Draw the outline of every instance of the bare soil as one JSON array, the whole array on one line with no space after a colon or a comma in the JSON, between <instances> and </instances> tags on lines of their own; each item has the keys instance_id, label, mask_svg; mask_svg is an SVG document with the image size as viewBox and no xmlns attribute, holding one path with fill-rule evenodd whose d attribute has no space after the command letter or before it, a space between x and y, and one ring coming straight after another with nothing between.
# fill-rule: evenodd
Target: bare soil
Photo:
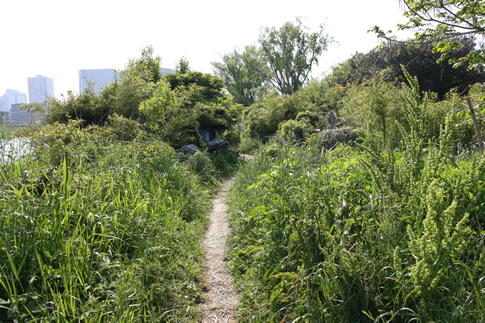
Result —
<instances>
[{"instance_id":1,"label":"bare soil","mask_svg":"<svg viewBox=\"0 0 485 323\"><path fill-rule=\"evenodd\" d=\"M226 196L233 182L231 179L222 183L222 187L213 201L213 208L210 214L210 218L209 227L203 244L206 251L205 267L207 271L206 276L205 288L206 290L202 296L201 310L202 314L202 318L201 322L237 322L236 316L236 312L238 301L238 294L233 285L233 279L225 262L224 257L227 251L226 241L230 230L227 214Z\"/></svg>"}]
</instances>

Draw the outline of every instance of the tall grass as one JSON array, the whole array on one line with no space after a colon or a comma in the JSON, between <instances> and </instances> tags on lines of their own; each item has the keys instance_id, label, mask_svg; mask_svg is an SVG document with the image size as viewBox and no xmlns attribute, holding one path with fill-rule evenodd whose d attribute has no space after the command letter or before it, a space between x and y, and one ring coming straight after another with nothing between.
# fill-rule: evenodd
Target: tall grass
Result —
<instances>
[{"instance_id":1,"label":"tall grass","mask_svg":"<svg viewBox=\"0 0 485 323\"><path fill-rule=\"evenodd\" d=\"M15 131L19 127L15 126L7 126L1 123L2 120L0 120L0 138L6 138L11 136Z\"/></svg>"},{"instance_id":2,"label":"tall grass","mask_svg":"<svg viewBox=\"0 0 485 323\"><path fill-rule=\"evenodd\" d=\"M0 207L0 321L176 321L193 320L197 313L191 306L199 299L202 251L199 242L207 221L206 217L208 192L188 168L176 160L173 150L161 143L135 143L113 143L103 147L83 148L74 144L69 148L71 153L61 155L54 161L50 158L24 159L1 165Z\"/></svg>"},{"instance_id":3,"label":"tall grass","mask_svg":"<svg viewBox=\"0 0 485 323\"><path fill-rule=\"evenodd\" d=\"M241 306L243 321L281 321L340 322L427 321L452 322L469 320L475 322L483 321L485 310L485 161L476 154L452 155L456 120L450 115L439 139L427 142L422 141L427 121L420 115L426 108L415 83L411 82L406 101L410 130L400 127L403 139L400 149L393 151L382 149L384 143L369 132L361 148L338 147L335 151L322 154L309 147L280 147L274 143L261 150L253 160L244 165L237 176L230 200L231 218L233 229L230 258L238 283L244 292Z\"/></svg>"}]
</instances>

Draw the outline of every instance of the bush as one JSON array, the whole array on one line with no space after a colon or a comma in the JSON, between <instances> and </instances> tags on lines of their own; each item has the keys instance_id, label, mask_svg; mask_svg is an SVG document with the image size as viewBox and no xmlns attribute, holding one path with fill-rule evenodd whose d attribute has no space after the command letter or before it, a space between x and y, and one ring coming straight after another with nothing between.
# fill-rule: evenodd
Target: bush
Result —
<instances>
[{"instance_id":1,"label":"bush","mask_svg":"<svg viewBox=\"0 0 485 323\"><path fill-rule=\"evenodd\" d=\"M207 152L201 152L199 151L194 154L187 156L186 163L189 169L200 178L200 181L209 187L213 188L218 186L219 183L217 179L217 171L212 161Z\"/></svg>"},{"instance_id":2,"label":"bush","mask_svg":"<svg viewBox=\"0 0 485 323\"><path fill-rule=\"evenodd\" d=\"M286 141L291 142L299 142L303 140L308 137L309 130L309 126L306 125L302 122L294 120L287 120L289 121L282 122L279 127L277 134L280 138Z\"/></svg>"},{"instance_id":3,"label":"bush","mask_svg":"<svg viewBox=\"0 0 485 323\"><path fill-rule=\"evenodd\" d=\"M316 147L320 150L330 150L335 148L339 144L344 144L348 145L353 146L359 141L359 138L362 138L362 133L355 129L347 127L342 128L330 129L319 132L314 132L308 140L308 144L312 146Z\"/></svg>"}]
</instances>

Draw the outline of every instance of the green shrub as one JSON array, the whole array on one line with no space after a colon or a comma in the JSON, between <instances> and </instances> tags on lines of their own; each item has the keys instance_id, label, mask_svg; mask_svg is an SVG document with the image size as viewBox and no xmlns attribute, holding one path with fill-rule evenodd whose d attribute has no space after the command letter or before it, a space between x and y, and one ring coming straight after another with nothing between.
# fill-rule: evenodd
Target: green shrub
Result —
<instances>
[{"instance_id":1,"label":"green shrub","mask_svg":"<svg viewBox=\"0 0 485 323\"><path fill-rule=\"evenodd\" d=\"M355 129L347 127L331 129L313 133L307 141L309 145L316 147L321 150L330 150L335 148L339 144L343 144L353 146L358 142L361 141L362 133Z\"/></svg>"},{"instance_id":2,"label":"green shrub","mask_svg":"<svg viewBox=\"0 0 485 323\"><path fill-rule=\"evenodd\" d=\"M207 152L201 152L199 151L192 155L188 155L187 158L186 163L189 169L200 178L201 182L210 187L214 187L218 185L217 176L217 171L212 161Z\"/></svg>"},{"instance_id":3,"label":"green shrub","mask_svg":"<svg viewBox=\"0 0 485 323\"><path fill-rule=\"evenodd\" d=\"M307 137L309 132L309 127L302 122L294 120L289 120L281 123L278 130L277 135L284 140L290 142L299 142L303 140Z\"/></svg>"}]
</instances>

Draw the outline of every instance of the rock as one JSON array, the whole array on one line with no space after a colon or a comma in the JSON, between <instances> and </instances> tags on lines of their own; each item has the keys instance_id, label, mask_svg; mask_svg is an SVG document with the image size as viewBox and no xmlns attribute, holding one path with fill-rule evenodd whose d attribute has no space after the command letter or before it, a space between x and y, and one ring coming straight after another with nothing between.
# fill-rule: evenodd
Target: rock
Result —
<instances>
[{"instance_id":1,"label":"rock","mask_svg":"<svg viewBox=\"0 0 485 323\"><path fill-rule=\"evenodd\" d=\"M339 143L343 143L347 144L352 145L358 140L359 136L357 132L353 128L347 127L342 128L332 129L322 131L319 135L320 137L320 148L324 148L326 150L330 150L336 147Z\"/></svg>"},{"instance_id":2,"label":"rock","mask_svg":"<svg viewBox=\"0 0 485 323\"><path fill-rule=\"evenodd\" d=\"M185 154L195 154L199 149L198 147L192 144L190 144L182 147L183 150Z\"/></svg>"},{"instance_id":3,"label":"rock","mask_svg":"<svg viewBox=\"0 0 485 323\"><path fill-rule=\"evenodd\" d=\"M227 144L227 141L223 139L219 138L212 138L208 143L210 152L221 148Z\"/></svg>"}]
</instances>

